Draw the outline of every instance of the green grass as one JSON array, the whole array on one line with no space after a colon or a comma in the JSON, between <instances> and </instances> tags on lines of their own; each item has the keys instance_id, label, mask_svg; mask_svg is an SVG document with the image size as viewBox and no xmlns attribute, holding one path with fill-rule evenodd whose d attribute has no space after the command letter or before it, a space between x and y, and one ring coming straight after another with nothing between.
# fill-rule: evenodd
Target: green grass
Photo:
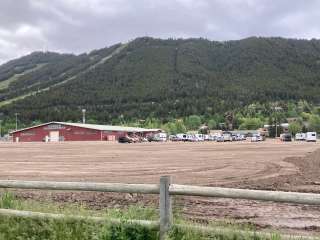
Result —
<instances>
[{"instance_id":1,"label":"green grass","mask_svg":"<svg viewBox=\"0 0 320 240\"><path fill-rule=\"evenodd\" d=\"M124 224L131 219L158 220L158 210L154 208L150 208L139 206L129 206L124 209L116 209L94 210L88 209L85 205L71 204L59 204L51 202L41 202L30 200L19 200L11 193L5 192L0 195L0 208L23 210L48 213L62 213L66 214L66 218L62 220L39 220L27 218L4 216L0 216L0 240L81 240L153 240L158 239L158 231L149 229L141 226ZM249 225L245 226L224 222L215 222L208 224L214 231L205 231L200 228L196 230L193 228L195 224L179 218L179 213L175 212L175 223L188 225L182 228L176 225L171 228L167 240L205 240L209 239L226 240L281 240L280 236L276 234L271 234L264 236L253 234L254 228ZM70 215L95 216L105 217L106 221L102 223L93 223L86 219L76 220L67 217ZM106 220L111 218L116 218L120 219L122 224L112 224Z\"/></svg>"}]
</instances>

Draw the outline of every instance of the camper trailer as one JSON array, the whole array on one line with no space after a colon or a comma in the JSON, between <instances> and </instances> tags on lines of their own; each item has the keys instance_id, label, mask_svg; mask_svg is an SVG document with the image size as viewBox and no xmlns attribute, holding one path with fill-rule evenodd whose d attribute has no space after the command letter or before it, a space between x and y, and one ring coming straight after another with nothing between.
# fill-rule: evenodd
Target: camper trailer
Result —
<instances>
[{"instance_id":1,"label":"camper trailer","mask_svg":"<svg viewBox=\"0 0 320 240\"><path fill-rule=\"evenodd\" d=\"M305 141L306 139L306 134L304 133L296 133L295 138L296 141Z\"/></svg>"},{"instance_id":2,"label":"camper trailer","mask_svg":"<svg viewBox=\"0 0 320 240\"><path fill-rule=\"evenodd\" d=\"M315 132L307 132L306 135L306 141L309 142L316 142L317 140L317 133Z\"/></svg>"},{"instance_id":3,"label":"camper trailer","mask_svg":"<svg viewBox=\"0 0 320 240\"><path fill-rule=\"evenodd\" d=\"M159 133L157 133L153 135L152 140L153 141L159 142L163 142L167 141L167 134L163 132Z\"/></svg>"},{"instance_id":4,"label":"camper trailer","mask_svg":"<svg viewBox=\"0 0 320 240\"><path fill-rule=\"evenodd\" d=\"M176 136L176 140L179 141L187 141L187 134L177 134Z\"/></svg>"},{"instance_id":5,"label":"camper trailer","mask_svg":"<svg viewBox=\"0 0 320 240\"><path fill-rule=\"evenodd\" d=\"M202 134L196 134L194 135L195 141L204 141L204 135Z\"/></svg>"}]
</instances>

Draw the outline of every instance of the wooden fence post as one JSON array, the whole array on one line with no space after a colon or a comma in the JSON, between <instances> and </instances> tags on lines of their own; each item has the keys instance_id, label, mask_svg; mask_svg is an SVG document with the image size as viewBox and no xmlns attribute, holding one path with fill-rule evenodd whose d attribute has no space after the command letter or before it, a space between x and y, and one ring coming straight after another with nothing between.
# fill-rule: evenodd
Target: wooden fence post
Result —
<instances>
[{"instance_id":1,"label":"wooden fence post","mask_svg":"<svg viewBox=\"0 0 320 240\"><path fill-rule=\"evenodd\" d=\"M172 219L172 211L171 198L169 193L169 189L171 182L171 177L169 176L161 176L160 179L160 202L159 206L160 210L160 229L159 238L160 240L164 240L169 229L171 225Z\"/></svg>"}]
</instances>

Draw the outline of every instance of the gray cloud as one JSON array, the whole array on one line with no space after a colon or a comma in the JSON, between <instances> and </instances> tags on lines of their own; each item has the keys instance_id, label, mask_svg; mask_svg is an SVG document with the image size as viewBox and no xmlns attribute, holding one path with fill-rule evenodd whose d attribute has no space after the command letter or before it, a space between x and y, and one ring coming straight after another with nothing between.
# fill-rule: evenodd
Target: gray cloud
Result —
<instances>
[{"instance_id":1,"label":"gray cloud","mask_svg":"<svg viewBox=\"0 0 320 240\"><path fill-rule=\"evenodd\" d=\"M125 42L140 36L149 36L165 38L172 37L203 37L214 40L224 40L239 39L251 36L278 36L294 38L320 38L320 27L319 23L320 11L320 1L314 0L303 1L297 0L280 0L276 1L268 0L25 0L21 1L4 0L0 1L0 64L10 59L21 56L36 50L48 50L52 51L80 53L114 44L118 42Z\"/></svg>"}]
</instances>

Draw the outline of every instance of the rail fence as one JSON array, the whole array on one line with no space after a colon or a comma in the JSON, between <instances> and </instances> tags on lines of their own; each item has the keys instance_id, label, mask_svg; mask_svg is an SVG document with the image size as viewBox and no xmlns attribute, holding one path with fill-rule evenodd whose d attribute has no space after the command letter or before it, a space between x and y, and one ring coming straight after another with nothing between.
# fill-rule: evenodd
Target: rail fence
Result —
<instances>
[{"instance_id":1,"label":"rail fence","mask_svg":"<svg viewBox=\"0 0 320 240\"><path fill-rule=\"evenodd\" d=\"M112 183L96 183L74 182L29 181L0 180L0 188L27 189L52 190L75 191L115 192L122 193L159 194L159 213L160 211L159 221L133 220L128 220L125 224L137 224L154 229L159 230L159 239L164 240L171 226L175 225L180 228L192 228L203 231L212 231L216 230L223 231L223 229L215 229L203 226L187 225L178 225L173 223L171 197L175 195L208 197L242 199L268 201L299 204L314 205L320 205L320 194L289 192L254 190L240 189L213 187L208 187L184 185L172 184L170 176L161 176L159 184L134 184ZM60 219L67 216L63 214L57 214L33 212L7 209L0 209L0 215L47 219L48 218ZM104 222L106 219L102 217L95 217L73 216L68 215L67 218L82 219L98 222ZM283 239L301 239L301 236L289 236L283 235ZM119 219L107 219L113 223L119 223L124 224ZM254 235L260 234L255 232Z\"/></svg>"}]
</instances>

